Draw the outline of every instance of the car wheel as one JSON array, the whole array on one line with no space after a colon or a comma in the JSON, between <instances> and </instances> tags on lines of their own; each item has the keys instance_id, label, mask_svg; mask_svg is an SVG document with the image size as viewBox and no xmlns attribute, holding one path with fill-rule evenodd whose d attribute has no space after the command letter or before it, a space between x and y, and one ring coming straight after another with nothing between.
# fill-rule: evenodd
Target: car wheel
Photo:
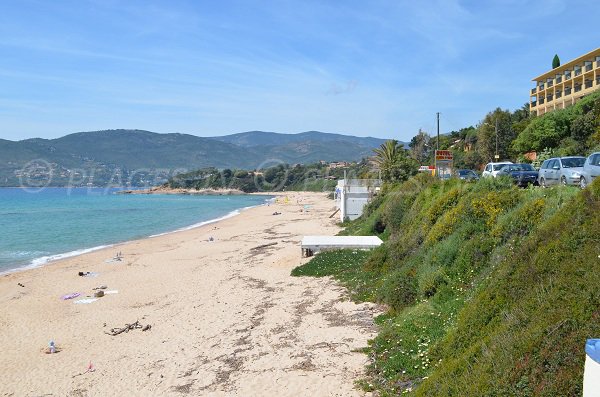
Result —
<instances>
[{"instance_id":1,"label":"car wheel","mask_svg":"<svg viewBox=\"0 0 600 397\"><path fill-rule=\"evenodd\" d=\"M547 187L546 184L545 178L541 178L540 181L540 185L542 188L546 188Z\"/></svg>"},{"instance_id":2,"label":"car wheel","mask_svg":"<svg viewBox=\"0 0 600 397\"><path fill-rule=\"evenodd\" d=\"M582 176L580 179L580 187L581 189L585 189L587 187L587 183L586 179Z\"/></svg>"},{"instance_id":3,"label":"car wheel","mask_svg":"<svg viewBox=\"0 0 600 397\"><path fill-rule=\"evenodd\" d=\"M564 187L565 186L567 185L567 181L565 177L563 175L561 178L561 183Z\"/></svg>"}]
</instances>

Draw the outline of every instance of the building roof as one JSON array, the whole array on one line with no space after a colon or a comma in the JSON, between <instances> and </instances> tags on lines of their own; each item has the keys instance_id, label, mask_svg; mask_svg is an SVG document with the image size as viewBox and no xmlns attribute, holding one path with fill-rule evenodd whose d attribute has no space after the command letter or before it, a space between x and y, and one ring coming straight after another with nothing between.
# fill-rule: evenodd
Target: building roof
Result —
<instances>
[{"instance_id":1,"label":"building roof","mask_svg":"<svg viewBox=\"0 0 600 397\"><path fill-rule=\"evenodd\" d=\"M557 74L573 67L585 60L590 60L590 58L597 55L600 56L600 48L591 51L560 66L559 67L546 72L539 76L532 79L532 81L537 81L544 80L548 78L553 77Z\"/></svg>"},{"instance_id":2,"label":"building roof","mask_svg":"<svg viewBox=\"0 0 600 397\"><path fill-rule=\"evenodd\" d=\"M377 247L383 243L379 237L375 236L304 236L302 240L301 247L315 250L316 249L349 248L364 249Z\"/></svg>"}]
</instances>

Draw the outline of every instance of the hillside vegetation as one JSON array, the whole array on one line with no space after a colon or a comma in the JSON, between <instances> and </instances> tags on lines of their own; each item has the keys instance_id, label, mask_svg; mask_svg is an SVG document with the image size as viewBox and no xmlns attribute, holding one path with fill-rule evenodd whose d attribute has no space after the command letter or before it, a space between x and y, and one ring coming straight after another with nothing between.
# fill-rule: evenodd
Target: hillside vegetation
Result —
<instances>
[{"instance_id":1,"label":"hillside vegetation","mask_svg":"<svg viewBox=\"0 0 600 397\"><path fill-rule=\"evenodd\" d=\"M406 394L421 396L572 396L581 395L585 339L600 335L600 278L596 275L600 261L600 179L584 191L567 187L551 189L518 189L505 179L486 179L474 184L456 180L441 182L420 175L386 191L369 205L363 217L349 224L346 234L378 234L385 239L384 245L371 252L336 251L320 254L308 263L294 270L293 275L333 276L347 286L353 299L385 303L390 310L377 319L381 331L366 350L371 359L366 378L359 382L364 389L378 391L383 396Z\"/></svg>"},{"instance_id":2,"label":"hillside vegetation","mask_svg":"<svg viewBox=\"0 0 600 397\"><path fill-rule=\"evenodd\" d=\"M92 185L104 187L109 184L146 186L164 183L168 177L197 169L214 167L220 169L246 169L253 170L281 164L311 163L318 161L359 161L370 154L373 148L381 144L384 140L318 132L313 131L299 134L284 134L260 132L252 132L209 138L177 133L163 134L140 130L110 130L74 133L57 139L30 139L16 142L0 139L0 186L15 186L33 184L43 186Z\"/></svg>"},{"instance_id":3,"label":"hillside vegetation","mask_svg":"<svg viewBox=\"0 0 600 397\"><path fill-rule=\"evenodd\" d=\"M333 192L338 180L344 177L344 172L349 176L359 177L368 170L368 165L364 162L351 164L343 169L339 168L331 168L327 165L318 163L291 166L286 164L282 164L257 171L252 171L236 169L227 169L219 170L215 168L207 168L176 175L168 180L164 187L175 189L179 188L200 190L205 189L237 189L247 193L262 191L308 191Z\"/></svg>"}]
</instances>

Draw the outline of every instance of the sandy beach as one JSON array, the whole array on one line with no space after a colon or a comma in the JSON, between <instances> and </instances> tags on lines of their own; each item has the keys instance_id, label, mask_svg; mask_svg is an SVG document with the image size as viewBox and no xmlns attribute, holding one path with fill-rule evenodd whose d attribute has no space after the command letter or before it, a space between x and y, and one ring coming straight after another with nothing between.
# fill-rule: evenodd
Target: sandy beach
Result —
<instances>
[{"instance_id":1,"label":"sandy beach","mask_svg":"<svg viewBox=\"0 0 600 397\"><path fill-rule=\"evenodd\" d=\"M198 228L122 244L33 269L0 276L0 340L3 344L0 356L0 396L109 396L125 393L136 396L188 395L195 396L365 396L353 383L362 373L368 357L358 351L376 334L372 319L378 309L373 304L355 304L349 301L344 289L328 278L299 278L290 276L290 270L308 260L301 258L299 242L304 234L334 235L339 229L329 217L335 205L322 194L289 193L289 202L248 209L237 216ZM107 286L103 291L116 291L87 304L75 302L95 294L93 288ZM108 334L137 320L141 326L152 325L147 332L138 327L114 336ZM50 340L54 340L59 353L45 354ZM61 300L63 295L76 292L82 294L75 299ZM109 261L119 251L124 255L122 261ZM96 277L81 277L78 272L98 273ZM301 211L306 204L309 212Z\"/></svg>"}]
</instances>

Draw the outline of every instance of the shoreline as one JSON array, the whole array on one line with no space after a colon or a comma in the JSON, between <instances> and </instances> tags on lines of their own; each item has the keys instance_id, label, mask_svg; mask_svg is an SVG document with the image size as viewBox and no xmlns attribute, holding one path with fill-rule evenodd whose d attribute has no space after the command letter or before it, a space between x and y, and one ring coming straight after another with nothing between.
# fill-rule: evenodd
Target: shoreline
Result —
<instances>
[{"instance_id":1,"label":"shoreline","mask_svg":"<svg viewBox=\"0 0 600 397\"><path fill-rule=\"evenodd\" d=\"M119 194L150 195L155 194L178 195L204 195L211 196L218 195L222 196L233 195L246 195L247 193L238 189L213 189L209 188L205 189L200 189L170 188L163 186L158 186L145 189L135 189L121 190L115 194Z\"/></svg>"},{"instance_id":2,"label":"shoreline","mask_svg":"<svg viewBox=\"0 0 600 397\"><path fill-rule=\"evenodd\" d=\"M243 207L232 211L220 217L194 223L190 225L167 231L155 234L117 242L90 247L80 248L65 252L47 255L31 259L28 263L17 267L6 270L0 270L0 278L8 274L34 269L45 266L51 265L61 260L71 258L104 249L111 248L141 240L149 239L167 235L183 231L190 230L231 218L240 214L244 211L257 207L266 205L270 199L265 199L265 203L252 206Z\"/></svg>"},{"instance_id":3,"label":"shoreline","mask_svg":"<svg viewBox=\"0 0 600 397\"><path fill-rule=\"evenodd\" d=\"M254 207L230 218L196 228L129 242L54 262L50 265L0 276L0 339L10 341L0 357L0 365L4 370L4 382L0 383L0 395L94 395L133 392L148 395L201 395L220 396L243 395L327 395L362 396L366 394L354 388L354 380L362 374L369 358L359 351L376 332L372 317L378 313L377 305L350 303L346 291L329 278L290 277L290 270L308 260L300 255L299 241L304 234L334 234L340 229L328 216L335 204L323 194L287 192L291 200ZM83 299L93 299L94 288L102 285L113 293L86 304L59 299L66 294L79 293ZM142 324L152 326L148 332L137 329L111 337L106 332L137 320ZM43 354L51 339L59 349L60 354ZM123 253L122 261L107 262L117 250ZM96 277L79 277L78 272L89 273Z\"/></svg>"}]
</instances>

